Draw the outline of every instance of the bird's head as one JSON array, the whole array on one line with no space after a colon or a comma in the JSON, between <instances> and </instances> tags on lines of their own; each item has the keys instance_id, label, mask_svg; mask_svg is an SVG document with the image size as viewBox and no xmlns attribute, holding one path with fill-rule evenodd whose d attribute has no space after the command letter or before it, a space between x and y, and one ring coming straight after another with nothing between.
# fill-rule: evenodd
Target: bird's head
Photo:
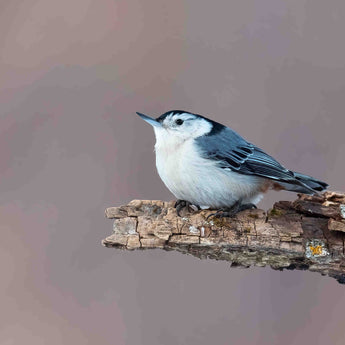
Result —
<instances>
[{"instance_id":1,"label":"bird's head","mask_svg":"<svg viewBox=\"0 0 345 345\"><path fill-rule=\"evenodd\" d=\"M219 124L202 116L184 111L178 110L173 110L163 114L155 119L152 118L140 113L137 113L140 117L148 123L153 126L155 133L158 146L159 145L164 143L162 142L179 144L185 141L205 135L209 135L215 128Z\"/></svg>"}]
</instances>

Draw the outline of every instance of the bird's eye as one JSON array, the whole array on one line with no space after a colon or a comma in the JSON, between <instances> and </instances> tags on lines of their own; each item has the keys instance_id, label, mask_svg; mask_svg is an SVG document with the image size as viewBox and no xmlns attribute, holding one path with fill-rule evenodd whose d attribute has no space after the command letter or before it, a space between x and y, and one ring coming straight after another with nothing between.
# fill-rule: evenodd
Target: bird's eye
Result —
<instances>
[{"instance_id":1,"label":"bird's eye","mask_svg":"<svg viewBox=\"0 0 345 345\"><path fill-rule=\"evenodd\" d=\"M184 121L180 119L178 119L174 122L178 125L182 125Z\"/></svg>"}]
</instances>

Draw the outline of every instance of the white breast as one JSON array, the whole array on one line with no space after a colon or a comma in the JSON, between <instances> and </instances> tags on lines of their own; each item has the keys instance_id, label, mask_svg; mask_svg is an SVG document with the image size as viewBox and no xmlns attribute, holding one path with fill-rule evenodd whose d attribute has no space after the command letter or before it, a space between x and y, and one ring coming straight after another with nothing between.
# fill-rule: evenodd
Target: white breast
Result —
<instances>
[{"instance_id":1,"label":"white breast","mask_svg":"<svg viewBox=\"0 0 345 345\"><path fill-rule=\"evenodd\" d=\"M258 202L260 193L259 189L262 182L261 178L252 176L242 175L235 172L225 170L218 167L216 162L208 159L202 158L198 152L193 139L178 143L173 141L173 137L169 142L166 137L164 141L160 141L155 145L156 157L156 164L159 175L169 190L179 199L186 200L196 205L213 208L226 207L232 206L236 201L241 199L244 203L251 202Z\"/></svg>"}]
</instances>

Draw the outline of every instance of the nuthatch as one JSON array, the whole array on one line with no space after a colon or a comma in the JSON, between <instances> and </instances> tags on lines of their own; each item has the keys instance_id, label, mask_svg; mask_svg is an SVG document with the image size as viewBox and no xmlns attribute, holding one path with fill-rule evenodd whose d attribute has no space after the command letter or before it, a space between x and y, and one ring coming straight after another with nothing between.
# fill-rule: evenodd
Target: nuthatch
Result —
<instances>
[{"instance_id":1,"label":"nuthatch","mask_svg":"<svg viewBox=\"0 0 345 345\"><path fill-rule=\"evenodd\" d=\"M221 124L200 115L178 110L172 110L154 119L143 114L137 113L141 118L153 126L156 138L155 150L156 154L156 165L159 175L167 187L178 200L176 206L178 214L183 207L193 205L203 208L221 209L222 213L216 212L217 217L232 216L238 212L250 208L254 208L268 189L285 190L308 194L314 194L327 188L327 184L312 177L289 170L261 149L247 141L233 130Z\"/></svg>"}]
</instances>

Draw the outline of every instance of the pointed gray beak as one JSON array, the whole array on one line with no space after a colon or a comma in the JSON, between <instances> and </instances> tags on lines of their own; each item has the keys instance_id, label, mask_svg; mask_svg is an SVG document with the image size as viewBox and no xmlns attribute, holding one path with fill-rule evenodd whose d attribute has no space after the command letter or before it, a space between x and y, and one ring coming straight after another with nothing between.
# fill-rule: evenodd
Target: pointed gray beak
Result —
<instances>
[{"instance_id":1,"label":"pointed gray beak","mask_svg":"<svg viewBox=\"0 0 345 345\"><path fill-rule=\"evenodd\" d=\"M157 127L162 128L162 127L161 123L150 117L141 113L137 112L136 111L137 115L138 115L145 121L154 127Z\"/></svg>"}]
</instances>

